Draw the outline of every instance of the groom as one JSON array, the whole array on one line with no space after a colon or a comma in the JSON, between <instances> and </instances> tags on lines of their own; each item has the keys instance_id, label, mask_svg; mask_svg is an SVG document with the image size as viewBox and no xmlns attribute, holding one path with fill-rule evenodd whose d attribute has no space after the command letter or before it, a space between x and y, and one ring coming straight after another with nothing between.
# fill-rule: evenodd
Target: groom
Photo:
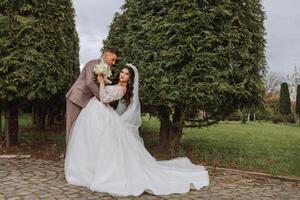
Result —
<instances>
[{"instance_id":1,"label":"groom","mask_svg":"<svg viewBox=\"0 0 300 200\"><path fill-rule=\"evenodd\" d=\"M99 99L99 87L96 81L96 77L93 70L94 69L94 65L100 62L100 59L90 60L83 68L79 76L66 95L67 100L66 101L66 143L68 144L70 137L72 127L80 112L82 108L84 108L92 97L94 96ZM102 61L111 66L115 64L117 57L117 51L112 48L108 48L103 51L103 53L101 57Z\"/></svg>"}]
</instances>

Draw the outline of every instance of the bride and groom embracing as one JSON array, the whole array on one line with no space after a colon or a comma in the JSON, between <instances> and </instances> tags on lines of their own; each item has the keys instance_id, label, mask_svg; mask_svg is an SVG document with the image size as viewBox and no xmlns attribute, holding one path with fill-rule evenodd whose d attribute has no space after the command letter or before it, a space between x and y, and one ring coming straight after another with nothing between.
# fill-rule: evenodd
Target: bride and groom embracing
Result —
<instances>
[{"instance_id":1,"label":"bride and groom embracing","mask_svg":"<svg viewBox=\"0 0 300 200\"><path fill-rule=\"evenodd\" d=\"M112 85L106 85L105 77L101 74L95 75L94 68L99 62L111 66L115 64L117 57L117 52L111 48L107 48L103 53L100 60L93 60L87 63L81 72L78 78L67 94L67 148L65 160L65 176L68 183L73 185L84 186L93 191L103 192L118 196L127 196L131 195L138 196L145 192L157 195L167 195L173 193L183 193L187 192L191 189L198 189L209 185L209 178L208 173L203 166L192 164L188 158L182 157L169 160L158 161L153 157L149 153L145 148L142 139L139 135L139 127L141 124L141 112L138 92L139 86L139 76L137 68L131 64L123 66L117 76L117 83ZM114 101L119 101L116 110L108 104Z\"/></svg>"}]
</instances>

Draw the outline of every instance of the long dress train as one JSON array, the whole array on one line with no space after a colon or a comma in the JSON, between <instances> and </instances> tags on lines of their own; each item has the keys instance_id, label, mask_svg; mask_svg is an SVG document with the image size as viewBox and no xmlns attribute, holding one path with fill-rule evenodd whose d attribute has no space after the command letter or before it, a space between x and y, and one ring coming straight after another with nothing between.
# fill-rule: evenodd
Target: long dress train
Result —
<instances>
[{"instance_id":1,"label":"long dress train","mask_svg":"<svg viewBox=\"0 0 300 200\"><path fill-rule=\"evenodd\" d=\"M198 189L209 185L209 178L208 173L203 166L199 166L191 163L189 159L185 157L176 158L171 160L159 161L152 157L145 148L141 139L134 134L133 128L123 120L117 112L111 107L105 103L122 98L122 91L118 85L102 87L100 91L101 102L94 97L81 112L77 119L73 128L72 136L69 142L65 162L65 175L66 179L69 184L88 187L91 191L104 192L119 196L126 196L131 195L138 196L145 191L157 195L167 195L173 193L183 193L187 192L191 189Z\"/></svg>"}]
</instances>

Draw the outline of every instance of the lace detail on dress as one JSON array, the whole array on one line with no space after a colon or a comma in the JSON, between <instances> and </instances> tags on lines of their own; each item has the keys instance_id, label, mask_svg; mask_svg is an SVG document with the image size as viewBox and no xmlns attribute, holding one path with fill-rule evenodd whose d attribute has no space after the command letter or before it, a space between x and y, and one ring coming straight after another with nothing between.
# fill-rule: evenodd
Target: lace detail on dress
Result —
<instances>
[{"instance_id":1,"label":"lace detail on dress","mask_svg":"<svg viewBox=\"0 0 300 200\"><path fill-rule=\"evenodd\" d=\"M122 90L120 86L116 85L109 86L105 86L101 84L100 86L100 90L99 94L101 102L105 103L109 103L113 101L121 99L123 96L124 95Z\"/></svg>"}]
</instances>

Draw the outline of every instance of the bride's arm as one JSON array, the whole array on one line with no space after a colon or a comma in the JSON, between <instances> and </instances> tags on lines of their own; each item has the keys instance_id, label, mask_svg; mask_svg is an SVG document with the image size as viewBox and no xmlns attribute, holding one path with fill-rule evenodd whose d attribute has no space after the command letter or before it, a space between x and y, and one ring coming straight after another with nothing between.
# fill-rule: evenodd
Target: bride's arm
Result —
<instances>
[{"instance_id":1,"label":"bride's arm","mask_svg":"<svg viewBox=\"0 0 300 200\"><path fill-rule=\"evenodd\" d=\"M104 79L102 75L100 75L96 78L98 78L100 85L100 90L99 94L101 102L104 103L109 103L113 101L118 100L122 98L124 94L121 88L119 87L115 87L114 90L107 90L105 86Z\"/></svg>"}]
</instances>

